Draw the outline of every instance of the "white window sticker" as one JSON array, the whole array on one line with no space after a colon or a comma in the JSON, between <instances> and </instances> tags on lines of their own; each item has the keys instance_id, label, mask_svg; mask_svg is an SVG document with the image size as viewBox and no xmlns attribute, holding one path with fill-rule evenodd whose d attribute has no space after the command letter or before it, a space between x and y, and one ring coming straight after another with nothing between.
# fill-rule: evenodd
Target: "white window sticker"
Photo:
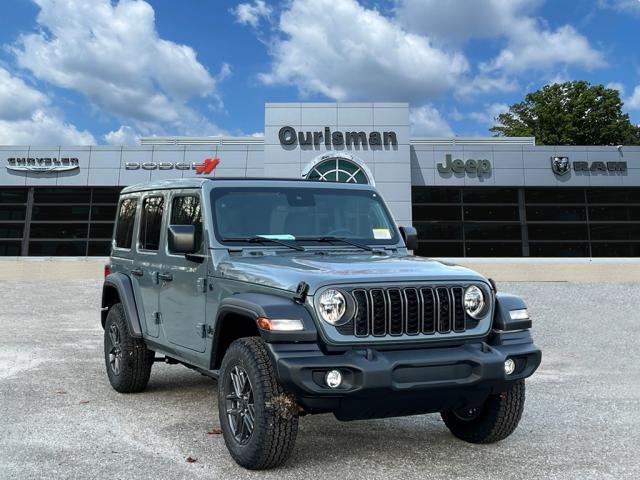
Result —
<instances>
[{"instance_id":1,"label":"white window sticker","mask_svg":"<svg viewBox=\"0 0 640 480\"><path fill-rule=\"evenodd\" d=\"M293 235L289 234L261 234L257 236L260 237L267 239L282 240L293 240L297 239Z\"/></svg>"},{"instance_id":2,"label":"white window sticker","mask_svg":"<svg viewBox=\"0 0 640 480\"><path fill-rule=\"evenodd\" d=\"M374 238L380 240L391 239L391 233L389 229L387 228L374 228L372 230Z\"/></svg>"}]
</instances>

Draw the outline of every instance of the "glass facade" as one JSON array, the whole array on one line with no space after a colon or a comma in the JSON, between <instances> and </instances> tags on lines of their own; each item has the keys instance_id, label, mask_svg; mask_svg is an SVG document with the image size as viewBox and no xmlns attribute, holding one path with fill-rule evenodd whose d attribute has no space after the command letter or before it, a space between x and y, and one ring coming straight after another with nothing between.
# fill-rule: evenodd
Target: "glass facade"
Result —
<instances>
[{"instance_id":1,"label":"glass facade","mask_svg":"<svg viewBox=\"0 0 640 480\"><path fill-rule=\"evenodd\" d=\"M413 200L413 223L419 234L419 255L434 257L489 257L493 256L504 257L640 257L640 188L634 187L493 188L489 187L428 187L416 186L412 188Z\"/></svg>"},{"instance_id":2,"label":"glass facade","mask_svg":"<svg viewBox=\"0 0 640 480\"><path fill-rule=\"evenodd\" d=\"M412 205L413 223L419 234L418 255L433 257L640 257L640 187L441 187L413 186L412 191ZM108 256L121 187L1 187L0 192L0 256ZM150 219L161 206L149 204Z\"/></svg>"},{"instance_id":3,"label":"glass facade","mask_svg":"<svg viewBox=\"0 0 640 480\"><path fill-rule=\"evenodd\" d=\"M115 217L120 187L37 187L25 188L3 187L0 190L0 256L108 256Z\"/></svg>"}]
</instances>

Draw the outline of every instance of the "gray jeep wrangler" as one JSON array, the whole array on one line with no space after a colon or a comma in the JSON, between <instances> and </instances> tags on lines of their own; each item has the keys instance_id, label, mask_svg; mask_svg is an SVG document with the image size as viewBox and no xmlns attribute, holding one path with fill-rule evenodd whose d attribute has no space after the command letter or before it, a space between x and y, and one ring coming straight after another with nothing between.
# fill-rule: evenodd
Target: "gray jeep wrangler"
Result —
<instances>
[{"instance_id":1,"label":"gray jeep wrangler","mask_svg":"<svg viewBox=\"0 0 640 480\"><path fill-rule=\"evenodd\" d=\"M178 179L127 187L121 193L110 261L106 267L102 301L105 364L110 383L119 393L141 392L147 385L154 360L182 364L217 380L219 419L228 450L237 463L252 470L280 466L292 452L300 415L331 412L342 421L439 412L454 436L474 444L501 441L515 430L524 408L525 380L539 367L542 352L532 343L529 314L522 299L496 291L495 283L466 268L410 255L417 242L415 229L396 226L379 193L372 186L309 181L262 179Z\"/></svg>"}]
</instances>

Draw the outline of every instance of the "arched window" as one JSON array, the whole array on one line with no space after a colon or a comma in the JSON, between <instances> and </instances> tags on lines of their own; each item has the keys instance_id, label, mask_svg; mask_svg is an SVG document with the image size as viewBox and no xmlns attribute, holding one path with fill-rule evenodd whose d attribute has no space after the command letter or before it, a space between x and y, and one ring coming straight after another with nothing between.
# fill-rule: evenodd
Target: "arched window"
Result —
<instances>
[{"instance_id":1,"label":"arched window","mask_svg":"<svg viewBox=\"0 0 640 480\"><path fill-rule=\"evenodd\" d=\"M367 174L361 165L349 159L337 157L332 157L323 159L319 162L312 166L306 176L307 180L315 180L348 183L369 184L370 182Z\"/></svg>"}]
</instances>

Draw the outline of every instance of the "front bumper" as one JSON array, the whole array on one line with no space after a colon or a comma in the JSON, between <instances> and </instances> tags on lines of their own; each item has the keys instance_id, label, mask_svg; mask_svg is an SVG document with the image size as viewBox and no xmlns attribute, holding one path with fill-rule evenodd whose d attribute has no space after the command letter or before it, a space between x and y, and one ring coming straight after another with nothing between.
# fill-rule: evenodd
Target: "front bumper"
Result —
<instances>
[{"instance_id":1,"label":"front bumper","mask_svg":"<svg viewBox=\"0 0 640 480\"><path fill-rule=\"evenodd\" d=\"M326 354L315 344L270 344L269 347L279 379L285 389L295 394L303 408L311 413L331 411L344 420L424 413L480 405L489 394L505 390L510 382L528 377L539 367L542 352L533 344L529 331L511 333L493 334L487 342L475 342L453 347L433 347L402 350L360 349L349 350L339 354ZM331 369L340 369L344 380L340 387L332 389L324 385L324 375ZM507 358L515 359L517 369L510 375L505 374L504 363Z\"/></svg>"}]
</instances>

